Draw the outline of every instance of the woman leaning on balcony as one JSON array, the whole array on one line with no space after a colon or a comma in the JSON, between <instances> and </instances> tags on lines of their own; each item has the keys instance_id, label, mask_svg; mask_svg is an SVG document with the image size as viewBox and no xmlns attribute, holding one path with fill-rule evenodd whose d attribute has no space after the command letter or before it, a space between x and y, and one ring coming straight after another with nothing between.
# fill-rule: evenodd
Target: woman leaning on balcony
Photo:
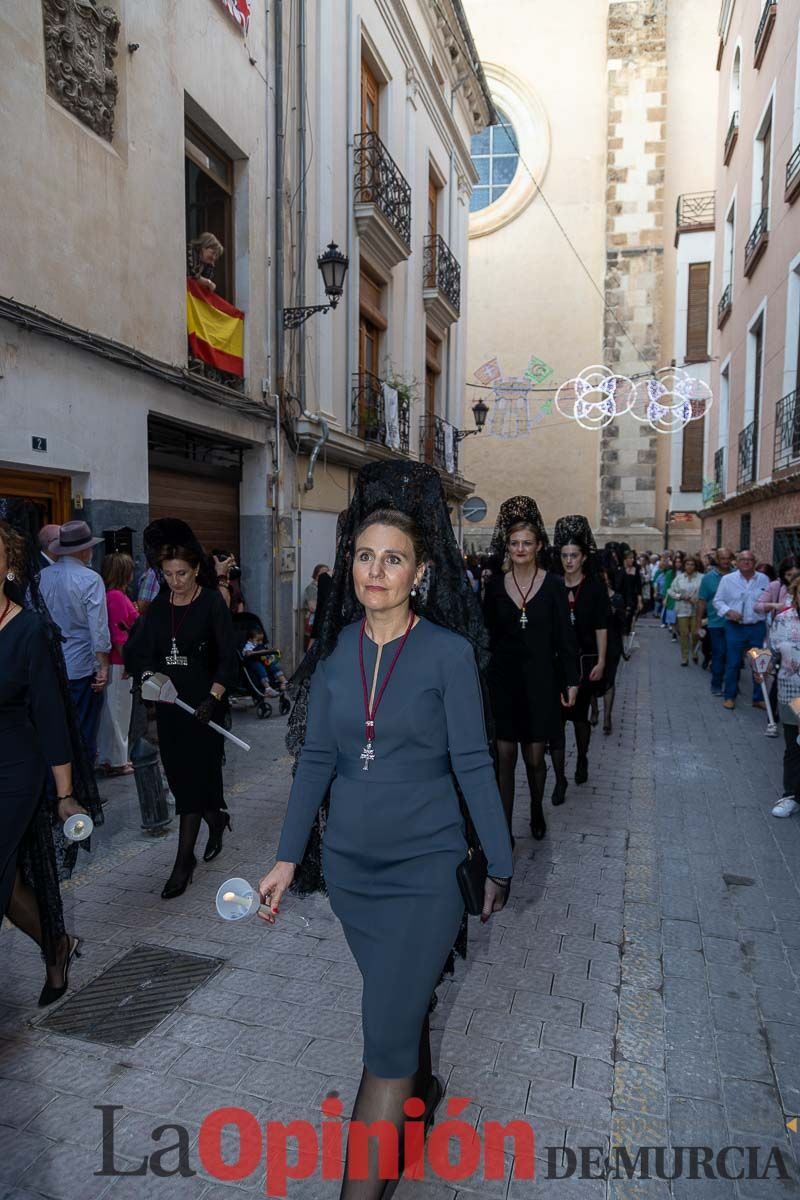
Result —
<instances>
[{"instance_id":1,"label":"woman leaning on balcony","mask_svg":"<svg viewBox=\"0 0 800 1200\"><path fill-rule=\"evenodd\" d=\"M195 280L204 288L212 293L216 291L216 286L213 280L214 269L217 262L224 252L224 248L220 241L212 234L208 232L204 232L191 241L188 247L187 264L187 276Z\"/></svg>"}]
</instances>

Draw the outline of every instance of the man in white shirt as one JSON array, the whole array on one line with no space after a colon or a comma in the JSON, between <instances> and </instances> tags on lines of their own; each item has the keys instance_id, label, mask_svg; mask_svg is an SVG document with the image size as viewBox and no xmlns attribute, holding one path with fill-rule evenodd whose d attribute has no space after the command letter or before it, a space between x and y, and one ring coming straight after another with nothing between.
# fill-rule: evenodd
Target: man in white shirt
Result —
<instances>
[{"instance_id":1,"label":"man in white shirt","mask_svg":"<svg viewBox=\"0 0 800 1200\"><path fill-rule=\"evenodd\" d=\"M766 632L765 620L755 610L754 605L770 582L765 575L755 570L755 554L750 550L742 550L737 557L737 569L721 579L712 603L717 613L725 622L726 658L724 685L724 707L730 710L734 709L743 654L750 648L762 648ZM761 685L753 681L753 707L764 708Z\"/></svg>"}]
</instances>

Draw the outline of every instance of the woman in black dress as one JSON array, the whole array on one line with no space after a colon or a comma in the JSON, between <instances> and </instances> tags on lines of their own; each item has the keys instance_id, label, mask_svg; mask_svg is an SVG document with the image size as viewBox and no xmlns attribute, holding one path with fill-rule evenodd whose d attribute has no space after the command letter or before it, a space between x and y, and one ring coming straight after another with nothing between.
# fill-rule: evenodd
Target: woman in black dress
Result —
<instances>
[{"instance_id":1,"label":"woman in black dress","mask_svg":"<svg viewBox=\"0 0 800 1200\"><path fill-rule=\"evenodd\" d=\"M634 629L636 621L643 608L643 590L641 570L637 562L634 552L630 547L623 543L621 547L621 554L622 566L617 583L617 588L624 598L626 617L625 633L628 643L623 647L625 656L629 657L632 649Z\"/></svg>"},{"instance_id":2,"label":"woman in black dress","mask_svg":"<svg viewBox=\"0 0 800 1200\"><path fill-rule=\"evenodd\" d=\"M74 712L70 709L59 634L42 609L35 577L34 546L6 521L0 519L0 812L0 920L4 914L40 947L46 968L46 981L39 999L40 1007L52 1003L66 992L71 961L80 951L80 938L66 934L59 885L59 865L54 840L67 817L88 811L76 801L73 788L73 738L78 736ZM48 775L55 782L55 796L48 795ZM8 502L0 501L0 511L9 515ZM26 502L17 501L17 508L23 510Z\"/></svg>"},{"instance_id":3,"label":"woman in black dress","mask_svg":"<svg viewBox=\"0 0 800 1200\"><path fill-rule=\"evenodd\" d=\"M504 567L487 581L484 600L484 614L491 642L491 660L487 675L495 730L499 786L510 831L514 801L514 780L518 749L521 744L530 793L530 829L535 840L545 837L546 827L542 806L546 776L545 751L548 743L563 736L561 708L575 704L579 679L578 649L562 582L540 567L540 557L548 549L548 539L536 501L522 495L502 503L492 541L492 555Z\"/></svg>"},{"instance_id":4,"label":"woman in black dress","mask_svg":"<svg viewBox=\"0 0 800 1200\"><path fill-rule=\"evenodd\" d=\"M427 1125L441 1095L441 1084L433 1077L427 1011L464 917L464 902L455 874L467 851L459 787L488 859L488 876L483 882L483 921L505 905L512 868L511 848L489 750L478 668L485 646L479 605L466 580L437 471L423 464L393 461L363 468L339 540L330 601L320 634L292 683L302 687L290 721L290 748L302 747L274 867L261 881L259 891L276 912L285 889L296 881L301 891L318 887L320 864L332 904L363 977L364 1067L350 1129L380 1120L395 1127L401 1143L412 1096L419 1102L414 1118ZM347 1200L377 1200L393 1190L381 1175L373 1144L366 1179L350 1178L351 1146L341 1194Z\"/></svg>"},{"instance_id":5,"label":"woman in black dress","mask_svg":"<svg viewBox=\"0 0 800 1200\"><path fill-rule=\"evenodd\" d=\"M223 738L207 726L210 720L223 724L227 692L237 675L232 620L218 589L214 570L190 530L180 522L166 520L149 527L144 536L147 545L168 533L183 533L181 542L163 541L156 557L166 585L149 607L128 662L141 680L156 672L170 677L180 698L197 710L194 717L173 704L157 703L156 716L161 758L180 820L179 841L174 868L161 894L167 900L182 894L191 881L196 861L194 849L202 818L211 831L203 857L207 863L221 853L223 830L231 827L223 793Z\"/></svg>"},{"instance_id":6,"label":"woman in black dress","mask_svg":"<svg viewBox=\"0 0 800 1200\"><path fill-rule=\"evenodd\" d=\"M594 560L596 545L587 519L582 514L559 518L554 531L554 543L563 577L571 621L577 638L580 656L580 682L576 702L572 709L564 709L564 722L571 721L574 727L577 752L575 783L579 785L588 781L588 751L591 737L590 708L592 700L602 693L607 650L608 602L604 585L594 577ZM554 804L564 803L567 785L565 769L565 738L551 744L551 757L557 781L553 799Z\"/></svg>"},{"instance_id":7,"label":"woman in black dress","mask_svg":"<svg viewBox=\"0 0 800 1200\"><path fill-rule=\"evenodd\" d=\"M609 736L612 732L612 718L617 671L622 657L626 618L624 597L615 589L615 569L612 563L607 562L598 570L598 576L606 591L609 603L606 666L604 678L603 706L604 712L603 733Z\"/></svg>"}]
</instances>

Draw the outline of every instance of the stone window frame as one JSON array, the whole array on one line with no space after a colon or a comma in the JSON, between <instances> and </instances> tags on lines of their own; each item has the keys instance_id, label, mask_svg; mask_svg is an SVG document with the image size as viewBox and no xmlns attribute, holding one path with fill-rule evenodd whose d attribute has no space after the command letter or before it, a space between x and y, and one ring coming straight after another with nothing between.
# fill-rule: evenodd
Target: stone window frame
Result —
<instances>
[{"instance_id":1,"label":"stone window frame","mask_svg":"<svg viewBox=\"0 0 800 1200\"><path fill-rule=\"evenodd\" d=\"M474 187L472 198L480 191L487 191L491 194L488 204L482 204L480 208L470 209L471 212L479 212L497 202L508 189L521 165L515 130L508 115L497 106L496 111L498 122L482 131L479 136L486 135L490 141L487 153L473 153L473 164L477 166L477 160L488 160L489 172L487 179L479 181ZM501 160L514 160L514 169L511 180L498 183L495 179L495 163ZM505 129L509 131L504 137L508 148L502 144ZM495 199L491 199L492 192L496 193Z\"/></svg>"},{"instance_id":2,"label":"stone window frame","mask_svg":"<svg viewBox=\"0 0 800 1200\"><path fill-rule=\"evenodd\" d=\"M521 160L511 184L498 199L486 207L470 214L468 233L470 239L481 237L497 231L521 215L538 193L536 184L542 185L546 177L551 151L551 133L546 111L537 94L517 76L497 64L488 62L483 64L488 85L497 106L507 117L515 131Z\"/></svg>"}]
</instances>

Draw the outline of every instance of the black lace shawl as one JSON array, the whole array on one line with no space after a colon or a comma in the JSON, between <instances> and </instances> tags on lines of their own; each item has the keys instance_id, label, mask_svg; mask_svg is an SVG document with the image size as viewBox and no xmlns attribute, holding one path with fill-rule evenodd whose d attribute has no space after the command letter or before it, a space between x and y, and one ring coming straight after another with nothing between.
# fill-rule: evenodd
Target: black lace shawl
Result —
<instances>
[{"instance_id":1,"label":"black lace shawl","mask_svg":"<svg viewBox=\"0 0 800 1200\"><path fill-rule=\"evenodd\" d=\"M289 683L294 703L289 720L287 746L294 759L295 769L306 735L310 679L318 662L333 653L341 629L363 616L363 609L355 595L352 576L355 536L364 519L379 509L395 509L410 515L420 528L424 540L428 566L414 603L415 611L430 621L465 636L473 646L482 681L490 650L479 602L467 581L464 562L454 534L439 475L434 468L421 463L393 460L366 466L359 473L350 507L340 515L337 532L337 550L329 597L317 639ZM329 804L327 796L319 811L303 860L298 866L293 889L300 895L326 890L321 861L321 845ZM467 926L465 917L453 951L466 958ZM484 684L484 703L488 721L489 705ZM452 972L452 952L445 969Z\"/></svg>"},{"instance_id":2,"label":"black lace shawl","mask_svg":"<svg viewBox=\"0 0 800 1200\"><path fill-rule=\"evenodd\" d=\"M537 503L533 498L523 495L510 498L503 502L498 513L489 553L494 569L501 569L506 557L510 530L516 525L522 523L528 524L535 530L539 546L539 559L541 564L546 563L549 555L549 538Z\"/></svg>"},{"instance_id":3,"label":"black lace shawl","mask_svg":"<svg viewBox=\"0 0 800 1200\"><path fill-rule=\"evenodd\" d=\"M584 515L575 514L558 518L554 528L552 557L550 568L555 574L563 574L560 554L562 547L568 544L577 545L587 557L582 570L586 577L595 578L599 567L599 558L595 539L588 520Z\"/></svg>"},{"instance_id":4,"label":"black lace shawl","mask_svg":"<svg viewBox=\"0 0 800 1200\"><path fill-rule=\"evenodd\" d=\"M41 567L36 538L40 522L38 511L33 503L21 498L0 496L0 517L25 539L26 548L25 580L6 584L7 592L15 602L38 613L44 627L66 716L72 750L73 789L76 798L89 813L96 826L102 825L104 819L93 770L81 735L79 723L69 690L67 673L63 655L61 631L53 621L39 592L38 577ZM21 861L24 877L35 891L41 916L43 936L43 954L47 963L53 963L64 929L59 881L70 878L80 849L91 850L91 838L79 844L67 841L59 818L53 790L45 789L21 844Z\"/></svg>"}]
</instances>

